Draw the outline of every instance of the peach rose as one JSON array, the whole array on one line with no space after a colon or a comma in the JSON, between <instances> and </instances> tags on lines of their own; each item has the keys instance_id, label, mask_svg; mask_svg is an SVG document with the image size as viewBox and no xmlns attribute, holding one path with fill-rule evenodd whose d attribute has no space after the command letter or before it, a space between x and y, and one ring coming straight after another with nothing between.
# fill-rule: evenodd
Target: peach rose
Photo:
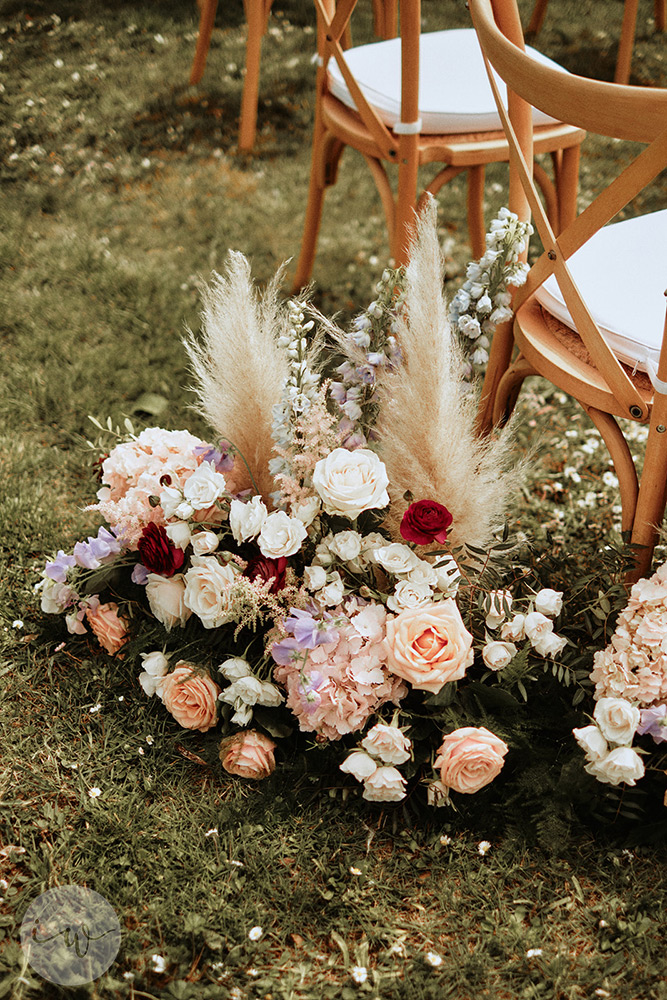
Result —
<instances>
[{"instance_id":1,"label":"peach rose","mask_svg":"<svg viewBox=\"0 0 667 1000\"><path fill-rule=\"evenodd\" d=\"M274 752L276 745L269 737L255 730L246 730L222 741L220 748L220 757L223 767L228 773L251 779L262 779L271 774L275 768Z\"/></svg>"},{"instance_id":2,"label":"peach rose","mask_svg":"<svg viewBox=\"0 0 667 1000\"><path fill-rule=\"evenodd\" d=\"M86 612L86 617L94 634L103 648L110 654L116 654L127 640L127 624L123 618L118 615L118 605L113 602L99 604L95 610L88 608Z\"/></svg>"},{"instance_id":3,"label":"peach rose","mask_svg":"<svg viewBox=\"0 0 667 1000\"><path fill-rule=\"evenodd\" d=\"M435 767L439 768L442 785L460 793L472 794L491 782L498 775L504 764L503 758L508 751L507 745L486 728L464 727L445 736L435 761Z\"/></svg>"},{"instance_id":4,"label":"peach rose","mask_svg":"<svg viewBox=\"0 0 667 1000\"><path fill-rule=\"evenodd\" d=\"M407 681L415 688L425 690L435 694L448 682L461 679L473 662L472 637L465 627L455 601L450 598L440 602L406 610L387 622L386 639L388 650L387 666L390 671Z\"/></svg>"},{"instance_id":5,"label":"peach rose","mask_svg":"<svg viewBox=\"0 0 667 1000\"><path fill-rule=\"evenodd\" d=\"M182 727L206 732L217 723L217 699L222 690L205 674L197 673L193 665L180 660L172 673L160 678L156 690L168 711Z\"/></svg>"}]
</instances>

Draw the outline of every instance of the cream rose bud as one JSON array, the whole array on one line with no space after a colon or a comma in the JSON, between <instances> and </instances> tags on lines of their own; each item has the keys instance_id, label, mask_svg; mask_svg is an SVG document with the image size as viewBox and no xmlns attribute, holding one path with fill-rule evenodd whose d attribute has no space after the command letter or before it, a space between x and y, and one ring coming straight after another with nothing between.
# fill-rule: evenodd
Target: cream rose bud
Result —
<instances>
[{"instance_id":1,"label":"cream rose bud","mask_svg":"<svg viewBox=\"0 0 667 1000\"><path fill-rule=\"evenodd\" d=\"M321 502L319 497L312 497L292 509L291 513L293 517L301 521L307 527L313 522L320 512L321 508Z\"/></svg>"},{"instance_id":2,"label":"cream rose bud","mask_svg":"<svg viewBox=\"0 0 667 1000\"><path fill-rule=\"evenodd\" d=\"M235 573L230 564L222 565L215 556L192 556L191 566L185 577L186 586L184 600L187 607L194 612L207 629L215 628L230 620L230 591L236 577Z\"/></svg>"},{"instance_id":3,"label":"cream rose bud","mask_svg":"<svg viewBox=\"0 0 667 1000\"><path fill-rule=\"evenodd\" d=\"M406 780L395 767L387 766L380 766L364 781L363 798L370 801L401 801L405 796Z\"/></svg>"},{"instance_id":4,"label":"cream rose bud","mask_svg":"<svg viewBox=\"0 0 667 1000\"><path fill-rule=\"evenodd\" d=\"M250 676L252 673L249 663L244 659L240 657L232 657L225 660L218 668L218 672L221 673L226 680L233 682L243 677Z\"/></svg>"},{"instance_id":5,"label":"cream rose bud","mask_svg":"<svg viewBox=\"0 0 667 1000\"><path fill-rule=\"evenodd\" d=\"M485 602L486 620L486 626L490 629L495 629L504 621L511 610L512 602L512 597L509 591L505 590L494 590L488 594Z\"/></svg>"},{"instance_id":6,"label":"cream rose bud","mask_svg":"<svg viewBox=\"0 0 667 1000\"><path fill-rule=\"evenodd\" d=\"M379 548L383 547L387 544L387 540L384 536L377 532L370 532L369 534L362 536L362 541L361 560L363 564L377 564L377 559L376 554Z\"/></svg>"},{"instance_id":7,"label":"cream rose bud","mask_svg":"<svg viewBox=\"0 0 667 1000\"><path fill-rule=\"evenodd\" d=\"M213 531L199 531L191 536L192 549L196 556L202 556L211 554L218 548L219 542L218 536Z\"/></svg>"},{"instance_id":8,"label":"cream rose bud","mask_svg":"<svg viewBox=\"0 0 667 1000\"><path fill-rule=\"evenodd\" d=\"M352 774L360 783L365 780L377 770L377 766L374 760L366 753L359 751L353 751L339 766L341 771Z\"/></svg>"},{"instance_id":9,"label":"cream rose bud","mask_svg":"<svg viewBox=\"0 0 667 1000\"><path fill-rule=\"evenodd\" d=\"M525 633L533 646L547 635L553 631L553 622L544 615L539 612L534 611L525 616L524 627Z\"/></svg>"},{"instance_id":10,"label":"cream rose bud","mask_svg":"<svg viewBox=\"0 0 667 1000\"><path fill-rule=\"evenodd\" d=\"M567 644L567 640L563 637L561 637L552 632L549 632L532 643L535 652L544 657L554 657L558 655Z\"/></svg>"},{"instance_id":11,"label":"cream rose bud","mask_svg":"<svg viewBox=\"0 0 667 1000\"><path fill-rule=\"evenodd\" d=\"M317 600L326 606L334 606L340 604L344 595L344 584L339 572L335 572L330 575L327 584L317 594Z\"/></svg>"},{"instance_id":12,"label":"cream rose bud","mask_svg":"<svg viewBox=\"0 0 667 1000\"><path fill-rule=\"evenodd\" d=\"M548 616L558 616L562 609L563 599L563 593L547 588L541 590L535 595L534 602L535 611L536 611Z\"/></svg>"},{"instance_id":13,"label":"cream rose bud","mask_svg":"<svg viewBox=\"0 0 667 1000\"><path fill-rule=\"evenodd\" d=\"M269 512L262 500L261 496L257 495L246 503L236 499L232 499L230 507L229 520L230 527L235 541L240 544L254 538L260 533L263 524Z\"/></svg>"},{"instance_id":14,"label":"cream rose bud","mask_svg":"<svg viewBox=\"0 0 667 1000\"><path fill-rule=\"evenodd\" d=\"M294 555L300 548L303 541L307 536L307 532L303 522L295 518L291 518L285 511L275 511L267 516L262 525L258 540L258 544L261 552L265 557L275 559Z\"/></svg>"},{"instance_id":15,"label":"cream rose bud","mask_svg":"<svg viewBox=\"0 0 667 1000\"><path fill-rule=\"evenodd\" d=\"M169 662L166 656L160 651L154 651L148 654L144 653L141 654L143 670L139 676L139 682L146 695L150 697L154 695L158 686L159 680L167 674L169 667Z\"/></svg>"},{"instance_id":16,"label":"cream rose bud","mask_svg":"<svg viewBox=\"0 0 667 1000\"><path fill-rule=\"evenodd\" d=\"M458 565L453 557L448 556L443 559L439 559L433 570L436 574L436 585L438 590L452 597L456 595L460 582L461 577Z\"/></svg>"},{"instance_id":17,"label":"cream rose bud","mask_svg":"<svg viewBox=\"0 0 667 1000\"><path fill-rule=\"evenodd\" d=\"M525 620L526 616L523 614L516 614L510 621L503 624L500 631L501 639L515 642L525 638Z\"/></svg>"},{"instance_id":18,"label":"cream rose bud","mask_svg":"<svg viewBox=\"0 0 667 1000\"><path fill-rule=\"evenodd\" d=\"M224 476L216 470L212 463L203 462L187 480L183 488L184 499L189 502L194 510L207 510L223 495L226 489L226 482Z\"/></svg>"},{"instance_id":19,"label":"cream rose bud","mask_svg":"<svg viewBox=\"0 0 667 1000\"><path fill-rule=\"evenodd\" d=\"M161 622L168 631L177 625L183 628L192 612L185 602L185 580L183 574L177 574L171 577L164 577L157 574L149 573L147 577L146 594L152 614Z\"/></svg>"},{"instance_id":20,"label":"cream rose bud","mask_svg":"<svg viewBox=\"0 0 667 1000\"><path fill-rule=\"evenodd\" d=\"M507 667L517 652L517 647L511 642L498 640L487 643L482 650L482 657L487 668L493 671L499 671Z\"/></svg>"},{"instance_id":21,"label":"cream rose bud","mask_svg":"<svg viewBox=\"0 0 667 1000\"><path fill-rule=\"evenodd\" d=\"M388 572L394 575L406 574L419 565L421 561L414 551L407 546L401 543L390 543L375 550L374 556L377 563Z\"/></svg>"},{"instance_id":22,"label":"cream rose bud","mask_svg":"<svg viewBox=\"0 0 667 1000\"><path fill-rule=\"evenodd\" d=\"M407 609L421 607L431 602L433 594L430 586L425 583L414 583L409 580L402 580L397 583L393 594L387 600L387 606L396 613Z\"/></svg>"},{"instance_id":23,"label":"cream rose bud","mask_svg":"<svg viewBox=\"0 0 667 1000\"><path fill-rule=\"evenodd\" d=\"M361 535L355 531L350 530L340 532L334 535L328 543L329 550L343 561L348 562L357 558L361 552Z\"/></svg>"},{"instance_id":24,"label":"cream rose bud","mask_svg":"<svg viewBox=\"0 0 667 1000\"><path fill-rule=\"evenodd\" d=\"M187 522L183 521L177 521L170 524L166 525L165 529L168 537L174 546L182 550L186 549L190 542L191 536L190 528Z\"/></svg>"},{"instance_id":25,"label":"cream rose bud","mask_svg":"<svg viewBox=\"0 0 667 1000\"><path fill-rule=\"evenodd\" d=\"M379 723L369 730L361 745L364 750L378 758L385 764L397 765L405 762L411 757L411 742L398 727Z\"/></svg>"},{"instance_id":26,"label":"cream rose bud","mask_svg":"<svg viewBox=\"0 0 667 1000\"><path fill-rule=\"evenodd\" d=\"M636 782L644 776L645 768L640 756L631 747L623 746L614 749L600 760L592 761L585 766L585 770L601 782L613 785L617 785L623 782L630 786L634 786Z\"/></svg>"},{"instance_id":27,"label":"cream rose bud","mask_svg":"<svg viewBox=\"0 0 667 1000\"><path fill-rule=\"evenodd\" d=\"M180 520L186 520L194 515L194 508L190 502L184 499L181 490L173 487L165 487L159 494L160 505L166 519L176 518Z\"/></svg>"},{"instance_id":28,"label":"cream rose bud","mask_svg":"<svg viewBox=\"0 0 667 1000\"><path fill-rule=\"evenodd\" d=\"M387 492L388 480L385 466L373 451L361 448L353 451L338 447L316 464L313 474L313 485L323 502L327 513L341 515L354 520L365 510L383 508L389 504L389 496Z\"/></svg>"},{"instance_id":29,"label":"cream rose bud","mask_svg":"<svg viewBox=\"0 0 667 1000\"><path fill-rule=\"evenodd\" d=\"M598 700L593 715L602 733L609 742L622 745L627 745L631 743L640 721L640 710L622 698L605 697Z\"/></svg>"},{"instance_id":30,"label":"cream rose bud","mask_svg":"<svg viewBox=\"0 0 667 1000\"><path fill-rule=\"evenodd\" d=\"M580 747L584 750L588 761L599 761L605 757L609 752L609 748L606 740L598 727L592 724L585 727L572 729L575 738Z\"/></svg>"},{"instance_id":31,"label":"cream rose bud","mask_svg":"<svg viewBox=\"0 0 667 1000\"><path fill-rule=\"evenodd\" d=\"M429 783L427 790L427 794L428 804L437 808L450 804L449 789L444 786L441 781L436 780Z\"/></svg>"},{"instance_id":32,"label":"cream rose bud","mask_svg":"<svg viewBox=\"0 0 667 1000\"><path fill-rule=\"evenodd\" d=\"M304 568L304 579L305 585L309 590L314 591L319 590L325 586L327 577L326 571L322 566L316 565L311 565Z\"/></svg>"}]
</instances>

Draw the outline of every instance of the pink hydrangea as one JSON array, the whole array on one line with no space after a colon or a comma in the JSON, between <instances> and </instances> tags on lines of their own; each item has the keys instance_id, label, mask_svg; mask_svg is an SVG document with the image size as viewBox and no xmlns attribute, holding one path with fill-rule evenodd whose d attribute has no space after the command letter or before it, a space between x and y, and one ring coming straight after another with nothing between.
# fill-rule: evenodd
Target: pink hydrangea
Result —
<instances>
[{"instance_id":1,"label":"pink hydrangea","mask_svg":"<svg viewBox=\"0 0 667 1000\"><path fill-rule=\"evenodd\" d=\"M315 732L331 740L336 740L347 734L359 731L383 703L390 702L398 704L408 691L405 683L386 669L386 611L382 605L369 604L363 607L336 608L331 615L337 623L337 635L334 640L303 651L301 657L306 656L305 665L302 658L275 667L273 678L287 690L287 705L297 717L301 731Z\"/></svg>"},{"instance_id":2,"label":"pink hydrangea","mask_svg":"<svg viewBox=\"0 0 667 1000\"><path fill-rule=\"evenodd\" d=\"M619 616L616 629L608 646L595 654L591 678L596 686L594 698L598 700L603 697L621 697L644 706L667 703L667 564L663 564L650 579L642 579L633 586L627 606Z\"/></svg>"}]
</instances>

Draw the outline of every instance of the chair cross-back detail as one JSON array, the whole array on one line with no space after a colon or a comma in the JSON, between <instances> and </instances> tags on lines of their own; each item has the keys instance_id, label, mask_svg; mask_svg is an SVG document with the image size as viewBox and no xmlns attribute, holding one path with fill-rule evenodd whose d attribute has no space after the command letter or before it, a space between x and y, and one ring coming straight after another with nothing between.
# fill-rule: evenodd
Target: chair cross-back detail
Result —
<instances>
[{"instance_id":1,"label":"chair cross-back detail","mask_svg":"<svg viewBox=\"0 0 667 1000\"><path fill-rule=\"evenodd\" d=\"M480 428L486 431L509 415L525 377L537 373L576 399L596 425L610 453L618 476L622 506L622 528L639 548L634 578L648 571L667 496L667 344L664 295L667 284L667 209L608 225L612 219L667 167L667 90L621 86L559 73L534 61L523 49L516 0L469 0L503 124L510 143L511 207L524 220L531 214L545 250L531 268L526 282L513 296L514 320L497 329L492 343L480 408ZM531 174L532 128L528 103L588 131L645 145L643 149L558 236L542 208ZM649 424L647 447L640 484L630 450L616 417ZM489 67L504 80L515 97L506 113ZM519 354L511 360L515 344Z\"/></svg>"},{"instance_id":2,"label":"chair cross-back detail","mask_svg":"<svg viewBox=\"0 0 667 1000\"><path fill-rule=\"evenodd\" d=\"M443 164L421 195L436 194L444 184L466 170L468 175L467 211L469 234L475 256L481 256L486 245L483 206L485 165L509 160L508 146L488 85L475 33L471 28L421 33L421 0L402 0L400 7L400 37L349 48L349 24L358 0L314 0L318 29L318 69L310 183L303 240L293 287L299 288L308 282L312 269L326 188L335 183L342 150L349 145L365 157L381 199L387 224L391 254L397 263L406 263L418 203L418 173L421 165ZM576 210L579 147L586 133L542 114L537 117L534 152L551 154L555 176L554 183L537 163L535 169L553 226L558 229L572 218ZM395 196L385 166L395 164L399 175ZM396 0L386 0L385 7L396 9Z\"/></svg>"}]
</instances>

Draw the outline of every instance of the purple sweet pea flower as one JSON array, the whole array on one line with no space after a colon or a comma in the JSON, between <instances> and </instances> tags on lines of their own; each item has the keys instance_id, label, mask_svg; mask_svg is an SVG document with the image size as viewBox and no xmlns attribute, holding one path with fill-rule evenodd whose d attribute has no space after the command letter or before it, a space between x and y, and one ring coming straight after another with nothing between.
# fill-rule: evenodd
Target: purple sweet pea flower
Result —
<instances>
[{"instance_id":1,"label":"purple sweet pea flower","mask_svg":"<svg viewBox=\"0 0 667 1000\"><path fill-rule=\"evenodd\" d=\"M143 564L137 563L133 569L131 576L132 582L138 585L147 585L148 570Z\"/></svg>"},{"instance_id":2,"label":"purple sweet pea flower","mask_svg":"<svg viewBox=\"0 0 667 1000\"><path fill-rule=\"evenodd\" d=\"M667 742L667 705L664 704L647 708L640 711L640 723L637 729L637 734L642 735L648 734L652 736L653 740L657 743Z\"/></svg>"},{"instance_id":3,"label":"purple sweet pea flower","mask_svg":"<svg viewBox=\"0 0 667 1000\"><path fill-rule=\"evenodd\" d=\"M308 673L302 672L302 679L298 686L299 694L303 705L306 711L313 712L321 703L321 698L317 692L324 682L324 677L318 670L313 670Z\"/></svg>"},{"instance_id":4,"label":"purple sweet pea flower","mask_svg":"<svg viewBox=\"0 0 667 1000\"><path fill-rule=\"evenodd\" d=\"M76 565L76 560L73 555L66 554L63 550L59 550L56 557L53 561L46 564L44 574L52 580L59 583L65 583L68 569Z\"/></svg>"},{"instance_id":5,"label":"purple sweet pea flower","mask_svg":"<svg viewBox=\"0 0 667 1000\"><path fill-rule=\"evenodd\" d=\"M193 452L195 456L199 457L201 456L204 462L212 463L217 471L221 473L231 470L234 465L234 457L231 451L231 446L225 441L220 441L220 450L208 445L204 445L196 446Z\"/></svg>"},{"instance_id":6,"label":"purple sweet pea flower","mask_svg":"<svg viewBox=\"0 0 667 1000\"><path fill-rule=\"evenodd\" d=\"M300 659L303 651L294 637L288 637L273 644L271 651L274 661L280 665L288 665Z\"/></svg>"},{"instance_id":7,"label":"purple sweet pea flower","mask_svg":"<svg viewBox=\"0 0 667 1000\"><path fill-rule=\"evenodd\" d=\"M321 644L335 641L339 635L334 627L327 627L325 620L317 619L308 611L292 608L289 616L284 623L286 630L294 636L296 642L301 649L312 649Z\"/></svg>"}]
</instances>

